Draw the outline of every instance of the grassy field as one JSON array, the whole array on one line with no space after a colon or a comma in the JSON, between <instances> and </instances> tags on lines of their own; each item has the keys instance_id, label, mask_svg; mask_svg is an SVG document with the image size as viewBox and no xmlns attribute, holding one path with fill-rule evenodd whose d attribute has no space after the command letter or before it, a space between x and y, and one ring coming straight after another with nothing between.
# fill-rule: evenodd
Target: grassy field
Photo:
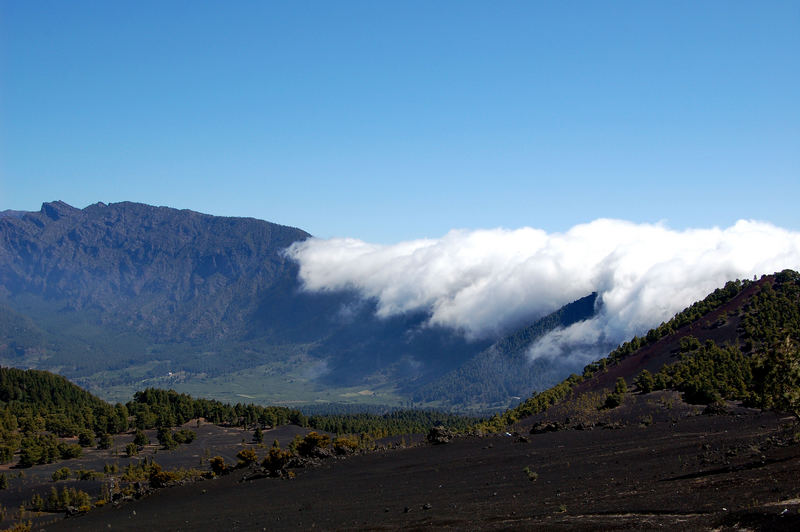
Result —
<instances>
[{"instance_id":1,"label":"grassy field","mask_svg":"<svg viewBox=\"0 0 800 532\"><path fill-rule=\"evenodd\" d=\"M397 393L395 386L385 384L369 388L363 387L322 388L313 381L314 371L309 371L311 362L304 356L278 364L264 365L216 377L210 377L204 374L190 374L179 371L165 374L157 377L142 378L161 362L153 360L146 364L125 369L126 377L131 378L127 383L99 387L98 382L107 382L118 376L116 372L105 372L81 381L87 389L104 399L113 402L128 402L135 392L148 387L171 389L198 397L209 398L231 403L251 403L267 405L297 406L306 404L335 403L400 406L407 400Z\"/></svg>"}]
</instances>

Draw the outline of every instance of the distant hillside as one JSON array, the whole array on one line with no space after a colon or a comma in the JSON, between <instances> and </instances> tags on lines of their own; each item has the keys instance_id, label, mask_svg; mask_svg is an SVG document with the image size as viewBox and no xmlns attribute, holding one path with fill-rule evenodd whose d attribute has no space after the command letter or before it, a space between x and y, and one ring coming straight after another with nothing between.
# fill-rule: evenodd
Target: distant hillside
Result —
<instances>
[{"instance_id":1,"label":"distant hillside","mask_svg":"<svg viewBox=\"0 0 800 532\"><path fill-rule=\"evenodd\" d=\"M486 409L506 407L510 402L526 397L534 390L543 390L558 382L574 368L566 364L544 359L530 360L528 352L535 341L551 331L561 327L566 327L594 316L598 294L594 293L567 305L530 325L522 328L502 338L483 351L475 355L460 367L447 373L441 378L415 391L413 395L415 402L437 402L443 406L479 405Z\"/></svg>"},{"instance_id":2,"label":"distant hillside","mask_svg":"<svg viewBox=\"0 0 800 532\"><path fill-rule=\"evenodd\" d=\"M127 428L127 411L123 411L122 419L116 420L117 415L113 406L87 392L61 376L44 371L0 367L0 407L7 408L19 419L28 416L40 416L43 420L50 421L51 417L58 415L82 426L88 423L85 419L91 419L95 425L91 428L99 432L115 432ZM61 432L50 427L51 432ZM119 420L118 428L114 423Z\"/></svg>"},{"instance_id":3,"label":"distant hillside","mask_svg":"<svg viewBox=\"0 0 800 532\"><path fill-rule=\"evenodd\" d=\"M44 203L40 212L0 217L0 285L9 299L33 298L62 305L62 310L87 310L95 313L103 324L124 325L140 333L173 339L210 339L224 337L242 327L243 319L253 313L259 302L254 297L293 273L280 251L289 245L310 235L300 230L253 219L216 217L192 212L132 203L96 204L80 210L61 202Z\"/></svg>"},{"instance_id":4,"label":"distant hillside","mask_svg":"<svg viewBox=\"0 0 800 532\"><path fill-rule=\"evenodd\" d=\"M0 367L0 464L13 461L16 450L21 450L19 464L24 467L80 456L82 446L58 440L55 436L66 437L84 434L84 442L93 441L95 434L116 433L128 429L128 411L122 404L112 406L78 387L63 377L45 371L27 370Z\"/></svg>"}]
</instances>

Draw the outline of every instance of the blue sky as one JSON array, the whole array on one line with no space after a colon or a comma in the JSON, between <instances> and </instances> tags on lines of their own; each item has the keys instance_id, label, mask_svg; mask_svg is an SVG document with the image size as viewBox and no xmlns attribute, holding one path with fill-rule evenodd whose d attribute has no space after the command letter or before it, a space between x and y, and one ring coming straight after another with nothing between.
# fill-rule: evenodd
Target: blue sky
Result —
<instances>
[{"instance_id":1,"label":"blue sky","mask_svg":"<svg viewBox=\"0 0 800 532\"><path fill-rule=\"evenodd\" d=\"M224 215L251 216L300 227L320 237L349 236L382 243L442 235L452 228L534 227L556 232L604 216L646 223L664 220L673 228L726 226L743 217L800 230L800 2L743 2L372 2L42 2L0 0L0 209L37 210L43 201L61 199L75 206L129 200Z\"/></svg>"}]
</instances>

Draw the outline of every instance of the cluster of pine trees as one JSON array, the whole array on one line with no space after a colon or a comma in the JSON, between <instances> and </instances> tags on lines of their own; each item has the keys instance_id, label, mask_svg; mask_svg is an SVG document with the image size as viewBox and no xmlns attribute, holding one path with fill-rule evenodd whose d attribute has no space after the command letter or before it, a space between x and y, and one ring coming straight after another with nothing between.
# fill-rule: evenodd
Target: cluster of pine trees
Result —
<instances>
[{"instance_id":1,"label":"cluster of pine trees","mask_svg":"<svg viewBox=\"0 0 800 532\"><path fill-rule=\"evenodd\" d=\"M111 405L90 394L60 376L44 371L0 368L0 463L9 462L18 448L22 451L20 463L25 466L78 456L81 454L81 445L92 445L95 435L101 437L110 433L118 433L127 429L129 412L123 404ZM80 436L80 445L63 443L59 438Z\"/></svg>"},{"instance_id":2,"label":"cluster of pine trees","mask_svg":"<svg viewBox=\"0 0 800 532\"><path fill-rule=\"evenodd\" d=\"M431 428L438 425L443 425L458 430L466 431L475 424L476 419L468 417L430 410L397 410L382 414L355 414L312 416L308 419L308 427L338 434L347 434L366 433L375 438L405 434L420 433L425 433Z\"/></svg>"},{"instance_id":3,"label":"cluster of pine trees","mask_svg":"<svg viewBox=\"0 0 800 532\"><path fill-rule=\"evenodd\" d=\"M720 346L708 339L703 345L690 335L681 339L680 361L663 367L655 376L644 370L636 379L637 386L644 392L669 388L681 391L688 402L706 404L724 399L740 400L747 405L790 412L800 417L800 274L787 270L775 275L774 284L765 284L743 309L741 324L743 344Z\"/></svg>"},{"instance_id":4,"label":"cluster of pine trees","mask_svg":"<svg viewBox=\"0 0 800 532\"><path fill-rule=\"evenodd\" d=\"M525 401L516 407L495 415L485 422L478 424L479 429L490 432L495 432L524 418L547 410L550 406L554 405L570 395L573 387L584 380L584 377L573 374L560 383L540 393L535 393Z\"/></svg>"},{"instance_id":5,"label":"cluster of pine trees","mask_svg":"<svg viewBox=\"0 0 800 532\"><path fill-rule=\"evenodd\" d=\"M128 412L135 417L136 427L142 429L179 426L192 419L203 418L214 424L246 427L258 424L265 426L274 426L288 424L307 426L307 419L301 411L284 407L266 406L239 403L232 405L215 400L193 398L189 395L170 390L149 388L134 394L133 400L126 405Z\"/></svg>"},{"instance_id":6,"label":"cluster of pine trees","mask_svg":"<svg viewBox=\"0 0 800 532\"><path fill-rule=\"evenodd\" d=\"M341 434L368 433L373 438L410 433L421 433L440 423L465 430L475 419L432 411L394 410L386 413L319 415L309 417L296 409L240 403L233 405L214 400L198 399L175 391L149 388L135 394L133 400L125 404L111 405L93 396L60 376L43 371L0 368L0 462L5 463L12 461L16 452L20 452L19 466L25 467L81 456L83 447L98 445L99 449L112 447L112 435L125 431L130 425L137 428L137 439L125 448L129 455L136 455L148 441L142 430L157 428L159 443L166 449L175 448L178 444L192 442L195 433L187 430L171 431L171 427L179 426L192 419L203 418L215 424L258 428L292 424ZM78 436L78 443L67 443L60 438Z\"/></svg>"},{"instance_id":7,"label":"cluster of pine trees","mask_svg":"<svg viewBox=\"0 0 800 532\"><path fill-rule=\"evenodd\" d=\"M683 392L686 402L697 404L707 404L725 399L738 400L747 400L753 377L749 361L736 346L719 346L709 339L703 345L694 337L688 336L681 339L681 349L680 360L673 364L667 365L654 375L645 370L635 379L635 383L642 392L647 393L655 390L674 389Z\"/></svg>"},{"instance_id":8,"label":"cluster of pine trees","mask_svg":"<svg viewBox=\"0 0 800 532\"><path fill-rule=\"evenodd\" d=\"M613 365L626 358L641 348L656 342L660 339L673 333L682 327L692 323L728 302L752 285L754 281L742 280L728 281L723 288L716 289L704 299L693 304L677 314L670 320L648 331L644 337L635 336L629 342L624 342L606 357L588 365L584 369L584 377L590 377L596 372L605 370L608 366Z\"/></svg>"}]
</instances>

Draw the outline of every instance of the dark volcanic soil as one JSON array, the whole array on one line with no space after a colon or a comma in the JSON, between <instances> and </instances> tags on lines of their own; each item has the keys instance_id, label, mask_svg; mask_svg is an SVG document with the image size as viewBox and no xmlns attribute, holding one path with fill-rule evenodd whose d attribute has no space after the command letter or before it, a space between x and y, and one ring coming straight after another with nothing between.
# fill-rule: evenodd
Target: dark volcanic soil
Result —
<instances>
[{"instance_id":1,"label":"dark volcanic soil","mask_svg":"<svg viewBox=\"0 0 800 532\"><path fill-rule=\"evenodd\" d=\"M162 490L155 495L114 508L108 507L46 526L46 530L277 530L512 529L738 529L800 530L800 445L791 440L800 429L789 418L739 409L737 415L695 415L644 425L632 423L618 429L564 430L520 438L516 436L466 437L447 444L391 450L328 461L318 468L298 470L295 480L264 479L242 482L242 471L221 478Z\"/></svg>"},{"instance_id":2,"label":"dark volcanic soil","mask_svg":"<svg viewBox=\"0 0 800 532\"><path fill-rule=\"evenodd\" d=\"M229 465L237 462L236 453L241 449L247 447L265 455L264 447L252 444L252 432L233 427L223 427L204 422L200 424L192 422L182 426L196 432L196 439L191 444L181 445L175 450L167 451L159 449L155 430L145 431L151 441L138 456L128 458L122 450L133 438L133 433L115 435L113 448L106 450L85 447L80 458L25 468L14 467L10 464L0 465L0 471L6 474L9 479L9 488L0 491L0 509L7 509L6 520L0 522L0 530L10 526L13 515L20 506L28 503L35 492L46 499L52 487L60 490L65 487L79 489L96 498L100 496L104 484L109 484L109 477L92 480L78 480L74 478L52 482L52 473L65 466L74 472L81 470L90 470L102 473L106 465L115 465L121 472L128 464L137 462L145 458L153 459L165 469L190 468L208 469L207 460L213 456L222 456ZM268 447L275 439L285 448L297 434L306 434L310 430L292 425L278 427L264 432ZM43 512L39 514L28 512L24 520L30 520L37 526L62 518L63 514Z\"/></svg>"}]
</instances>

